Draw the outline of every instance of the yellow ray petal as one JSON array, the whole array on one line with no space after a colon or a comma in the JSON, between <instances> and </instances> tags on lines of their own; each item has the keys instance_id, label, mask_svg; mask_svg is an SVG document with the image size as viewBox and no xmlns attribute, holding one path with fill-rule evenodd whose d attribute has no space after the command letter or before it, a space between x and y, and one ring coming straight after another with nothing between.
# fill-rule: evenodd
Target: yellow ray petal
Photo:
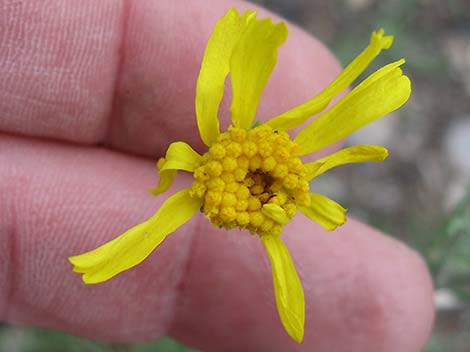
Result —
<instances>
[{"instance_id":1,"label":"yellow ray petal","mask_svg":"<svg viewBox=\"0 0 470 352\"><path fill-rule=\"evenodd\" d=\"M303 288L287 248L278 236L262 235L261 240L268 254L271 265L276 302L279 315L286 332L298 343L302 342L304 334L305 312L305 304Z\"/></svg>"},{"instance_id":2,"label":"yellow ray petal","mask_svg":"<svg viewBox=\"0 0 470 352\"><path fill-rule=\"evenodd\" d=\"M208 147L216 140L219 133L218 109L224 93L224 81L229 72L229 63L233 48L235 44L238 40L246 21L247 14L242 18L238 13L236 9L232 8L216 24L207 44L201 66L201 68L197 82L195 104L196 110L197 122L201 138Z\"/></svg>"},{"instance_id":3,"label":"yellow ray petal","mask_svg":"<svg viewBox=\"0 0 470 352\"><path fill-rule=\"evenodd\" d=\"M308 101L280 115L273 118L267 122L274 130L284 130L294 128L306 121L310 117L322 111L330 103L333 98L345 89L359 76L383 49L388 49L392 44L393 40L393 36L383 36L384 32L382 29L377 32L373 32L368 47L361 52L326 88L317 95Z\"/></svg>"},{"instance_id":4,"label":"yellow ray petal","mask_svg":"<svg viewBox=\"0 0 470 352\"><path fill-rule=\"evenodd\" d=\"M231 107L232 121L235 126L246 129L250 128L254 119L260 98L263 90L275 65L277 58L277 50L279 46L283 44L287 37L288 32L285 23L273 24L271 19L256 20L254 16L248 19L246 26L233 50L232 56L230 60L230 72L232 88L232 100Z\"/></svg>"},{"instance_id":5,"label":"yellow ray petal","mask_svg":"<svg viewBox=\"0 0 470 352\"><path fill-rule=\"evenodd\" d=\"M381 146L367 145L358 145L349 147L336 152L316 161L305 164L305 167L307 174L305 179L310 180L335 167L346 164L364 162L376 162L383 161L388 155L387 149Z\"/></svg>"},{"instance_id":6,"label":"yellow ray petal","mask_svg":"<svg viewBox=\"0 0 470 352\"><path fill-rule=\"evenodd\" d=\"M202 159L201 155L198 154L191 146L184 142L177 142L171 143L166 153L165 159L165 163L161 166L160 170L182 170L192 172L198 167Z\"/></svg>"},{"instance_id":7,"label":"yellow ray petal","mask_svg":"<svg viewBox=\"0 0 470 352\"><path fill-rule=\"evenodd\" d=\"M262 210L263 214L264 214L276 222L282 225L284 225L290 222L290 219L287 215L283 208L278 205L274 204L267 203L263 205Z\"/></svg>"},{"instance_id":8,"label":"yellow ray petal","mask_svg":"<svg viewBox=\"0 0 470 352\"><path fill-rule=\"evenodd\" d=\"M68 259L74 266L72 271L79 273L92 273L93 267L97 267L104 262L104 258L110 257L110 253L125 239L137 239L140 234L146 231L148 227L148 220L127 230L126 232L110 241L92 250L76 256L69 257Z\"/></svg>"},{"instance_id":9,"label":"yellow ray petal","mask_svg":"<svg viewBox=\"0 0 470 352\"><path fill-rule=\"evenodd\" d=\"M411 92L411 83L407 76L403 75L398 65L402 60L385 66L370 76L325 113L315 120L298 134L294 141L302 148L302 155L316 151L345 137L362 127L387 114L397 109L407 101Z\"/></svg>"},{"instance_id":10,"label":"yellow ray petal","mask_svg":"<svg viewBox=\"0 0 470 352\"><path fill-rule=\"evenodd\" d=\"M311 193L310 196L311 200L311 204L309 207L299 206L298 207L302 213L325 228L330 231L343 224L346 222L346 218L345 214L347 210L339 204L325 196L319 194L315 194Z\"/></svg>"},{"instance_id":11,"label":"yellow ray petal","mask_svg":"<svg viewBox=\"0 0 470 352\"><path fill-rule=\"evenodd\" d=\"M148 190L154 195L158 195L166 191L171 185L176 175L176 170L182 170L192 172L198 167L202 159L202 157L185 142L174 142L169 147L164 158L160 158L157 164L160 176L157 188Z\"/></svg>"},{"instance_id":12,"label":"yellow ray petal","mask_svg":"<svg viewBox=\"0 0 470 352\"><path fill-rule=\"evenodd\" d=\"M159 179L157 187L153 189L149 189L148 191L154 195L158 195L165 192L165 191L169 189L175 178L177 173L177 170L172 170L160 171L161 166L166 162L165 158L160 158L157 163L157 166L159 175Z\"/></svg>"},{"instance_id":13,"label":"yellow ray petal","mask_svg":"<svg viewBox=\"0 0 470 352\"><path fill-rule=\"evenodd\" d=\"M189 190L185 189L176 193L165 201L156 214L146 221L130 229L123 234L109 242L93 250L80 255L69 257L69 261L74 265L74 271L83 273L83 281L88 284L92 284L106 281L118 274L142 262L169 235L189 220L199 209L201 205L201 200L189 196Z\"/></svg>"}]
</instances>

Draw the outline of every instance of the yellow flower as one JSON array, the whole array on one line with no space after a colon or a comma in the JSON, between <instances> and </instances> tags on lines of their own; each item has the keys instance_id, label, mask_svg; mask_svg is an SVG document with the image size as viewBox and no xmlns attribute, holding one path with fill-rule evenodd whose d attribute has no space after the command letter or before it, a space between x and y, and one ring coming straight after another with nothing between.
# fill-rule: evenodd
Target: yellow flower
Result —
<instances>
[{"instance_id":1,"label":"yellow flower","mask_svg":"<svg viewBox=\"0 0 470 352\"><path fill-rule=\"evenodd\" d=\"M348 163L382 161L388 156L387 150L381 146L359 145L346 148L314 162L303 163L300 157L318 150L341 139L367 124L398 108L408 100L411 90L409 79L403 75L400 66L406 61L402 59L383 67L371 75L305 128L292 140L286 131L298 126L314 115L324 110L334 97L347 88L382 50L391 47L393 36L384 36L383 30L372 33L369 46L320 93L308 101L262 124L253 124L259 100L276 61L278 49L287 38L287 29L284 23L273 24L271 19L256 20L256 12L247 11L242 15L232 8L217 23L207 45L197 83L195 103L197 122L201 138L209 150L201 156L183 141L170 144L165 156L157 162L160 176L158 186L151 191L155 196L170 188L178 170L193 172L194 180L191 188L182 190L169 197L154 216L111 241L89 252L69 258L75 272L82 273L84 282L90 284L103 282L143 261L170 234L201 210L215 226L228 229L237 227L258 235L267 252L271 264L277 308L284 328L295 341L302 342L304 333L305 306L303 289L287 248L280 238L283 227L295 216L298 211L327 229L332 230L346 221L345 209L334 201L320 194L310 193L309 181L330 169ZM224 81L230 72L232 90L231 117L233 125L224 133L219 131L218 110L224 91Z\"/></svg>"}]
</instances>

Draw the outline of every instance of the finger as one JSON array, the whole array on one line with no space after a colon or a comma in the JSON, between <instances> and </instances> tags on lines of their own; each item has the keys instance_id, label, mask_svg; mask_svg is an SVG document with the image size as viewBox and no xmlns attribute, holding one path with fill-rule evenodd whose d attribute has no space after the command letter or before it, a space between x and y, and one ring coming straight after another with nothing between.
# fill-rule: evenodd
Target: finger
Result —
<instances>
[{"instance_id":1,"label":"finger","mask_svg":"<svg viewBox=\"0 0 470 352\"><path fill-rule=\"evenodd\" d=\"M189 224L181 228L161 246L160 255L153 255L136 270L129 270L122 280L114 280L103 285L86 286L81 280L80 276L72 272L68 257L82 252L111 239L154 213L164 200L164 196L156 198L145 191L155 183L155 163L143 159L133 158L109 151L83 147L71 147L19 138L0 136L0 183L1 187L0 238L3 254L0 258L0 319L54 328L91 337L113 340L129 340L165 334L173 313L175 287L180 279L194 225Z\"/></svg>"},{"instance_id":2,"label":"finger","mask_svg":"<svg viewBox=\"0 0 470 352\"><path fill-rule=\"evenodd\" d=\"M0 130L29 136L46 137L89 145L103 143L114 148L144 155L161 155L170 142L180 138L197 147L202 145L197 134L194 103L196 81L206 42L217 19L233 6L243 9L257 6L236 1L118 1L106 0L98 2L90 0L75 2L49 0L44 2L7 3L3 9L4 24L0 30ZM263 120L276 115L302 102L323 88L340 71L337 62L320 43L291 24L288 42L280 50L279 61L262 99L257 119ZM228 125L229 96L221 107L222 126ZM264 10L260 10L260 16L273 16Z\"/></svg>"},{"instance_id":3,"label":"finger","mask_svg":"<svg viewBox=\"0 0 470 352\"><path fill-rule=\"evenodd\" d=\"M0 276L0 315L7 320L49 327L97 339L137 341L170 334L190 345L208 351L230 350L309 351L418 351L429 334L433 316L431 282L422 261L406 247L353 220L336 232L326 233L316 225L301 219L301 214L285 230L283 236L291 253L304 287L307 307L305 341L298 346L285 334L276 311L268 258L257 238L245 232L220 230L211 226L201 214L174 233L144 263L103 284L85 286L66 261L67 257L96 247L153 213L165 197L153 198L144 192L153 182L153 163L106 151L75 147L58 148L52 144L4 136L0 141L1 159L0 184L10 192L1 191L2 202L0 242L9 257L2 256ZM187 186L188 178L179 177L179 187Z\"/></svg>"},{"instance_id":4,"label":"finger","mask_svg":"<svg viewBox=\"0 0 470 352\"><path fill-rule=\"evenodd\" d=\"M213 234L207 222L201 223L197 236L193 241L185 279L181 281L176 308L176 317L170 333L181 341L204 351L230 350L237 351L316 351L320 352L339 351L357 352L362 351L401 351L412 352L421 351L431 332L433 317L432 285L427 271L421 259L402 244L370 228L351 219L342 227L331 234L310 221L298 216L286 227L282 236L291 253L305 292L306 310L305 334L303 342L300 346L287 336L278 317L267 255L257 239L237 231L229 233Z\"/></svg>"}]
</instances>

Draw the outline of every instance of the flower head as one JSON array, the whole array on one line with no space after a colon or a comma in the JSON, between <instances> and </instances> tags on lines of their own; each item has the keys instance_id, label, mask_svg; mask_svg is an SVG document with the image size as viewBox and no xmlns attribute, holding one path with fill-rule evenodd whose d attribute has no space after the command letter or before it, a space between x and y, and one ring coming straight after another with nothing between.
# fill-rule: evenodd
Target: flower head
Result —
<instances>
[{"instance_id":1,"label":"flower head","mask_svg":"<svg viewBox=\"0 0 470 352\"><path fill-rule=\"evenodd\" d=\"M298 145L292 141L287 133L275 131L268 125L262 125L249 130L232 127L227 132L220 134L217 140L203 157L200 166L195 170L193 183L190 194L203 200L203 212L214 225L228 229L236 227L249 230L252 234L265 235L280 235L283 227L296 214L297 204L309 207L310 202L308 181L305 180L306 170L301 160L296 154L299 150Z\"/></svg>"},{"instance_id":2,"label":"flower head","mask_svg":"<svg viewBox=\"0 0 470 352\"><path fill-rule=\"evenodd\" d=\"M273 24L271 19L257 20L255 11L247 11L242 15L232 8L217 23L206 47L196 88L196 117L201 138L209 149L202 156L184 142L173 142L157 164L160 176L157 188L150 190L155 196L164 192L171 186L178 170L194 173L194 180L191 187L180 191L169 197L155 215L111 241L89 252L69 258L76 272L83 274L83 282L92 284L105 281L143 261L166 237L186 222L200 210L213 225L225 229L240 228L259 236L271 263L276 302L281 321L288 334L296 341L301 342L304 334L305 306L303 290L288 250L280 238L283 227L299 212L331 231L346 221L346 209L326 196L310 192L309 182L331 168L348 163L382 161L388 156L387 150L381 146L359 145L346 148L314 162L304 163L300 157L318 150L341 139L367 124L398 108L408 100L411 90L409 79L403 75L400 66L406 61L402 59L383 67L371 75L329 109L309 124L292 140L287 131L304 123L312 116L323 111L335 96L347 88L382 50L391 47L393 37L384 35L383 29L372 34L369 46L320 93L306 102L261 124L254 121L259 100L276 61L278 49L287 38L287 29L284 23ZM218 110L224 91L224 81L229 73L231 77L232 91L231 116L232 124L227 131L221 133L218 120Z\"/></svg>"}]
</instances>

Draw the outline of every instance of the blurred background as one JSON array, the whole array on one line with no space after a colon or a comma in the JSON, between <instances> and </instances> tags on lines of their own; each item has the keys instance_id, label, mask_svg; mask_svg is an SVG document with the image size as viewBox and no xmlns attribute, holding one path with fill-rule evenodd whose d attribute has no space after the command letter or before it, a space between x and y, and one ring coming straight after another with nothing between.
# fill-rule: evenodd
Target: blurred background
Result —
<instances>
[{"instance_id":1,"label":"blurred background","mask_svg":"<svg viewBox=\"0 0 470 352\"><path fill-rule=\"evenodd\" d=\"M433 335L425 348L425 352L470 352L470 0L329 0L259 0L254 2L279 14L313 34L329 46L344 66L351 61L368 42L371 31L382 27L396 38L394 46L379 57L371 70L398 58L406 57L407 63L403 69L413 82L413 96L404 108L356 133L348 140L349 144L377 144L386 146L392 154L385 163L354 165L334 170L315 181L315 188L320 192L330 196L350 209L350 214L404 241L421 253L427 262L434 279L437 317ZM194 351L170 339L137 345L106 344L46 330L5 325L0 325L0 350L9 352L62 351L180 351Z\"/></svg>"}]
</instances>

